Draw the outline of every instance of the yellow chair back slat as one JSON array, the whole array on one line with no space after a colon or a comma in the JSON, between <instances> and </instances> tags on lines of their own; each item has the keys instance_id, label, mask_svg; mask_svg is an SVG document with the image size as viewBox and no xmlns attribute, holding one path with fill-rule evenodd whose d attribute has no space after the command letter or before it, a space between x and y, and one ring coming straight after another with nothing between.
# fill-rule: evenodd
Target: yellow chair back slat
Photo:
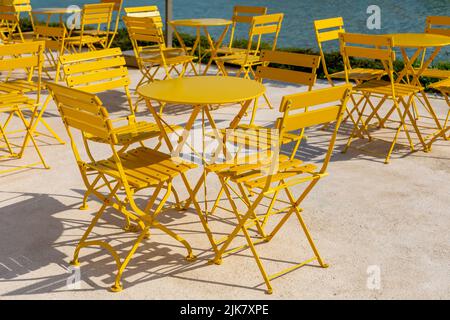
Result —
<instances>
[{"instance_id":1,"label":"yellow chair back slat","mask_svg":"<svg viewBox=\"0 0 450 320\"><path fill-rule=\"evenodd\" d=\"M126 14L126 16L133 17L161 17L160 12L157 6L141 6L137 7L130 7L124 8L124 10Z\"/></svg>"},{"instance_id":2,"label":"yellow chair back slat","mask_svg":"<svg viewBox=\"0 0 450 320\"><path fill-rule=\"evenodd\" d=\"M339 115L340 110L340 106L332 106L324 108L320 110L314 110L312 111L294 115L284 119L283 128L287 131L293 131L316 125L328 123L336 121Z\"/></svg>"},{"instance_id":3,"label":"yellow chair back slat","mask_svg":"<svg viewBox=\"0 0 450 320\"><path fill-rule=\"evenodd\" d=\"M426 26L425 31L426 33L443 35L448 36L450 36L450 16L428 16L426 20Z\"/></svg>"},{"instance_id":4,"label":"yellow chair back slat","mask_svg":"<svg viewBox=\"0 0 450 320\"><path fill-rule=\"evenodd\" d=\"M312 106L324 104L341 100L344 96L345 91L349 88L352 88L348 85L340 86L315 90L307 92L290 95L283 97L280 107L280 112L285 112L289 109L290 110L304 109Z\"/></svg>"}]
</instances>

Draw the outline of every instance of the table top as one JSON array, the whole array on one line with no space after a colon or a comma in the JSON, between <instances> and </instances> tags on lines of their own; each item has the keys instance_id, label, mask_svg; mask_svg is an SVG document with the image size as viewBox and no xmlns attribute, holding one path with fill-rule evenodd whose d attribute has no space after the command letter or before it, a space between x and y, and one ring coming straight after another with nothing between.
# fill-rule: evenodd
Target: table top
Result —
<instances>
[{"instance_id":1,"label":"table top","mask_svg":"<svg viewBox=\"0 0 450 320\"><path fill-rule=\"evenodd\" d=\"M208 18L201 18L199 19L188 19L174 20L170 21L171 24L177 26L195 27L208 26L220 26L231 25L233 21L224 19Z\"/></svg>"},{"instance_id":2,"label":"table top","mask_svg":"<svg viewBox=\"0 0 450 320\"><path fill-rule=\"evenodd\" d=\"M450 45L450 38L449 36L433 34L421 33L400 33L396 34L388 34L393 37L394 42L394 46L399 47L411 48L428 47L441 47L445 46Z\"/></svg>"},{"instance_id":3,"label":"table top","mask_svg":"<svg viewBox=\"0 0 450 320\"><path fill-rule=\"evenodd\" d=\"M257 81L235 77L213 76L196 76L194 77L186 77L159 81L141 86L138 90L138 94L144 97L162 102L186 104L191 105L208 105L217 104L238 103L244 101L251 100L260 96L265 93L265 86Z\"/></svg>"},{"instance_id":4,"label":"table top","mask_svg":"<svg viewBox=\"0 0 450 320\"><path fill-rule=\"evenodd\" d=\"M36 14L64 14L69 13L80 12L81 10L81 8L78 9L74 7L75 8L63 7L51 7L47 8L41 8L33 9L32 12Z\"/></svg>"}]
</instances>

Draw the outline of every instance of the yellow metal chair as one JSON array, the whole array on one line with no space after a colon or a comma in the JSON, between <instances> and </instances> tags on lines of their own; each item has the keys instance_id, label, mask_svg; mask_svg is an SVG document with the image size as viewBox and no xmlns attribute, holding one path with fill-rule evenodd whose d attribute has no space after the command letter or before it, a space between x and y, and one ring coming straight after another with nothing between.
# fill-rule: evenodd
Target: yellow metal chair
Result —
<instances>
[{"instance_id":1,"label":"yellow metal chair","mask_svg":"<svg viewBox=\"0 0 450 320\"><path fill-rule=\"evenodd\" d=\"M450 126L449 122L450 118L450 98L449 100L450 92L450 78L434 83L431 85L429 87L437 90L441 92L446 102L449 107L449 110L445 119L444 124L440 133L434 136L428 144L428 148L430 148L430 150L432 145L438 138L442 137L446 140L450 140L450 135L446 137L446 133L450 130Z\"/></svg>"},{"instance_id":2,"label":"yellow metal chair","mask_svg":"<svg viewBox=\"0 0 450 320\"><path fill-rule=\"evenodd\" d=\"M238 77L242 75L245 78L255 77L253 67L264 64L260 59L260 47L263 40L263 36L270 36L273 38L268 42L271 46L271 50L275 50L283 18L283 14L279 13L277 14L272 14L252 17L252 20L250 28L247 48L245 51L223 56L217 57L214 59L219 69L219 74L228 75L225 64L237 66L240 68L236 75Z\"/></svg>"},{"instance_id":3,"label":"yellow metal chair","mask_svg":"<svg viewBox=\"0 0 450 320\"><path fill-rule=\"evenodd\" d=\"M15 7L11 5L7 6L2 5L0 8L0 40L5 43L24 42L25 40L20 24L20 19L19 15L16 11Z\"/></svg>"},{"instance_id":4,"label":"yellow metal chair","mask_svg":"<svg viewBox=\"0 0 450 320\"><path fill-rule=\"evenodd\" d=\"M410 110L412 106L416 94L420 93L423 88L413 85L397 83L394 78L394 68L393 63L395 59L395 54L392 37L387 36L340 33L341 51L345 63L346 73L349 76L351 72L351 67L346 67L351 65L350 58L361 58L381 61L384 68L384 72L390 77L388 81L375 79L364 82L355 86L354 91L363 95L363 99L354 107L358 110L358 115L357 124L351 133L344 151L346 152L356 134L361 135L365 134L371 139L368 129L370 122L379 112L382 107L387 101L391 101L393 105L383 120L383 126L386 121L390 120L399 125L395 130L395 134L385 159L385 164L389 163L390 157L397 142L400 131L404 131L411 150L414 151L414 145L409 133L406 122L408 118L425 149L425 145L414 118ZM373 109L370 115L364 120L362 115L367 104ZM374 95L382 98L376 106L371 100ZM393 114L397 115L399 119L392 119ZM362 100L365 102L361 109ZM345 80L350 81L349 77Z\"/></svg>"},{"instance_id":5,"label":"yellow metal chair","mask_svg":"<svg viewBox=\"0 0 450 320\"><path fill-rule=\"evenodd\" d=\"M0 94L13 93L18 93L23 95L28 94L38 94L40 97L40 91L42 87L39 74L36 80L36 74L37 68L29 68L26 63L23 66L18 63L13 62L11 67L6 74L3 74L0 82ZM64 144L62 140L45 120L43 117L46 107L45 103L40 109L38 114L33 122L33 128L30 130L37 135L49 136L57 140L59 143ZM50 134L39 132L36 130L39 123L43 125ZM6 128L13 116L12 114L5 120L4 127ZM18 53L16 57L20 58L26 55L26 45L23 54ZM6 61L11 61L12 57L6 57ZM0 59L4 58L0 54ZM42 40L37 42L42 43Z\"/></svg>"},{"instance_id":6,"label":"yellow metal chair","mask_svg":"<svg viewBox=\"0 0 450 320\"><path fill-rule=\"evenodd\" d=\"M117 139L116 145L121 146L123 152L131 145L135 143L141 143L146 140L153 138L160 138L159 142L156 147L156 151L160 147L162 137L158 125L155 123L144 121L137 121L135 115L131 96L129 88L130 80L123 55L120 48L113 48L94 51L64 55L60 57L60 63L57 68L63 70L65 81L68 87L78 89L87 92L96 94L113 90L123 90L125 94L130 110L130 114L125 118L117 118L111 121L115 123L126 120L127 124L113 127L113 131ZM86 138L98 142L109 143L100 136L86 134ZM81 210L87 208L87 199L95 185L94 185L86 192Z\"/></svg>"},{"instance_id":7,"label":"yellow metal chair","mask_svg":"<svg viewBox=\"0 0 450 320\"><path fill-rule=\"evenodd\" d=\"M240 27L246 25L251 26L253 16L267 15L267 7L253 6L234 6L233 11L232 22L232 26L229 41L227 46L220 47L217 51L217 55L227 55L244 52L246 50L243 48L239 48L235 47L235 38L236 30Z\"/></svg>"},{"instance_id":8,"label":"yellow metal chair","mask_svg":"<svg viewBox=\"0 0 450 320\"><path fill-rule=\"evenodd\" d=\"M96 95L82 91L65 87L48 82L48 87L56 103L68 133L75 158L83 179L89 189L91 183L85 180L89 171L97 173L96 178L101 180L104 186L103 190L95 190L96 195L102 200L102 205L84 234L75 250L74 257L70 263L78 267L80 249L89 246L98 246L110 252L116 262L117 273L112 291L117 292L122 290L121 278L123 273L143 239L148 238L150 228L158 229L180 242L187 250L187 261L193 261L195 257L188 242L159 222L158 217L171 194L175 179L181 178L187 186L186 172L197 166L180 159L174 159L163 153L142 146L125 152L118 150L116 146L119 140L110 120L106 109ZM126 216L127 220L137 224L140 230L131 248L124 258L120 259L119 254L108 242L97 240L88 240L89 235L109 206ZM78 131L81 135L83 148L87 154L91 154L89 136L98 136L109 143L111 157L104 159L86 160L81 149L77 147L80 142L75 135ZM149 201L146 206L140 206L135 201L135 195L138 191L142 194L147 191ZM124 195L118 193L119 189L123 191ZM161 193L162 199L157 199ZM194 205L198 206L194 199Z\"/></svg>"},{"instance_id":9,"label":"yellow metal chair","mask_svg":"<svg viewBox=\"0 0 450 320\"><path fill-rule=\"evenodd\" d=\"M32 142L35 150L40 159L40 162L19 166L13 169L0 170L0 173L6 173L25 168L31 168L39 164L48 169L44 159L34 138L34 130L37 119L41 88L41 79L43 60L44 42L30 42L4 45L0 45L0 72L6 71L12 72L18 69L28 69L36 72L37 75L35 92L36 96L34 99L27 96L18 90L0 93L0 114L4 114L8 117L5 122L0 124L0 140L3 140L4 144L0 149L6 149L6 155L0 158L22 158L29 138ZM15 144L11 143L11 136L23 132L25 133L19 152L14 151ZM20 120L21 129L9 132L7 126L15 117ZM23 111L30 111L30 118L28 121ZM0 85L6 85L2 81Z\"/></svg>"},{"instance_id":10,"label":"yellow metal chair","mask_svg":"<svg viewBox=\"0 0 450 320\"><path fill-rule=\"evenodd\" d=\"M112 13L116 15L115 16L114 23L112 19L111 22L112 25L110 30L108 31L97 28L97 29L88 30L84 30L85 35L98 36L106 36L109 38L108 43L105 48L110 48L116 36L117 36L119 24L121 16L122 8L123 4L123 0L100 0L100 3L109 3L113 4L113 9Z\"/></svg>"},{"instance_id":11,"label":"yellow metal chair","mask_svg":"<svg viewBox=\"0 0 450 320\"><path fill-rule=\"evenodd\" d=\"M317 42L322 60L322 66L326 77L330 85L334 85L333 79L346 80L346 74L345 70L330 74L329 74L324 53L323 44L332 41L339 42L339 33L345 33L343 17L335 17L337 18L332 18L314 21L314 25ZM355 68L353 69L347 65L348 71L348 78L356 83L360 83L367 80L378 79L385 75L384 70L365 68Z\"/></svg>"},{"instance_id":12,"label":"yellow metal chair","mask_svg":"<svg viewBox=\"0 0 450 320\"><path fill-rule=\"evenodd\" d=\"M115 7L115 3L101 3L97 4L84 4L81 14L81 27L80 31L72 31L66 41L67 45L75 52L81 52L82 48L85 47L92 51L97 50L97 47L103 48L107 48L109 44L109 40L111 31L110 31L113 13Z\"/></svg>"},{"instance_id":13,"label":"yellow metal chair","mask_svg":"<svg viewBox=\"0 0 450 320\"><path fill-rule=\"evenodd\" d=\"M47 64L43 70L51 79L49 72L52 71L56 71L58 65L59 57L63 55L67 50L65 46L65 41L67 34L66 27L51 27L43 25L37 25L35 28L35 34L36 40L45 42L45 53Z\"/></svg>"},{"instance_id":14,"label":"yellow metal chair","mask_svg":"<svg viewBox=\"0 0 450 320\"><path fill-rule=\"evenodd\" d=\"M23 32L21 34L13 35L20 40L22 40L22 36L25 40L31 40L35 38L35 32L34 34L35 29L34 16L33 18L31 2L30 0L6 0L5 3L10 3L8 4L14 6L16 12L18 16L19 20L24 16L30 21L32 29L31 31Z\"/></svg>"},{"instance_id":15,"label":"yellow metal chair","mask_svg":"<svg viewBox=\"0 0 450 320\"><path fill-rule=\"evenodd\" d=\"M187 66L190 65L195 57L186 55L181 51L166 47L162 27L162 23L159 19L155 19L150 17L145 17L125 16L123 19L127 28L133 47L135 55L142 77L137 86L137 88L143 84L155 81L157 72L162 68L165 73L164 79L168 78L172 78L171 73L174 71L180 77L184 76ZM148 51L148 45L152 44L155 46ZM176 69L181 66L181 70ZM157 51L153 48L157 47Z\"/></svg>"},{"instance_id":16,"label":"yellow metal chair","mask_svg":"<svg viewBox=\"0 0 450 320\"><path fill-rule=\"evenodd\" d=\"M291 84L307 86L309 91L311 91L317 79L316 71L320 64L320 56L279 51L262 50L261 55L261 61L265 64L257 67L256 74L256 80L260 81L267 80L277 81ZM241 124L231 132L225 130L221 130L221 134L226 137L227 142L237 145L241 148L252 149L262 151L272 148L270 139L261 139L261 133L263 133L269 128L260 126L254 124L254 121L257 109L257 101L255 101L250 124ZM286 145L294 143L290 158L294 159L301 142L304 137L304 129L299 132L285 132L282 139L281 144ZM209 214L213 214L217 208L224 190L222 187L218 196ZM275 203L275 197L267 209L267 214L262 226L266 224ZM265 96L267 103L270 103L267 97ZM276 67L277 66L284 66L284 68Z\"/></svg>"},{"instance_id":17,"label":"yellow metal chair","mask_svg":"<svg viewBox=\"0 0 450 320\"><path fill-rule=\"evenodd\" d=\"M303 209L299 207L320 179L328 175L327 168L332 155L337 133L350 92L350 85L343 85L314 91L290 95L284 97L280 106L283 116L277 120L278 139L272 139L273 150L267 153L267 157L259 154L254 155L255 161L248 161L251 156L242 161L235 159L229 162L213 164L207 167L209 171L217 174L225 191L229 203L236 219L236 225L225 239L216 241L217 247L216 254L212 262L221 265L223 256L246 248L250 249L265 282L269 295L273 291L270 280L292 271L316 260L324 269L328 266L321 257L315 245L302 216ZM256 249L256 245L263 242L270 242L278 233L292 215L295 215L314 253L314 257L294 266L272 275L267 274ZM292 159L280 153L281 143L285 134L291 131L299 130L335 121L336 125L330 139L327 151L321 167L315 164L305 163L296 158ZM261 224L261 218L258 214L258 209L264 205L264 198L284 191L289 201L289 206L283 210L284 215L276 224L270 233L266 233ZM228 249L233 241L241 231L245 237L246 245L232 249ZM299 197L295 197L291 188L301 185L305 187ZM240 211L235 195L242 201L245 211ZM257 239L251 235L252 230L256 232ZM253 196L251 200L248 195L248 189Z\"/></svg>"}]
</instances>

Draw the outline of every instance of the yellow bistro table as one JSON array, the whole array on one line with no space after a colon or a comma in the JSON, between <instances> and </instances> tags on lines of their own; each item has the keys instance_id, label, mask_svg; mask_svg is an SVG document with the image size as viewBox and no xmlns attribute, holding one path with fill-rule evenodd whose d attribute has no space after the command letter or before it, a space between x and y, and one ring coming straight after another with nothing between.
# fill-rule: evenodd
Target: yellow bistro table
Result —
<instances>
[{"instance_id":1,"label":"yellow bistro table","mask_svg":"<svg viewBox=\"0 0 450 320\"><path fill-rule=\"evenodd\" d=\"M169 21L179 42L182 47L188 55L193 55L198 48L198 74L201 74L201 61L206 52L210 52L211 56L206 67L203 71L203 75L206 75L217 53L217 51L220 47L232 23L231 20L211 18L205 18L201 19L186 19ZM196 39L192 48L188 48L179 33L177 27L188 27L196 29ZM216 42L213 41L208 29L210 27L224 27L224 30ZM210 48L202 54L201 43L201 30L203 30L207 39Z\"/></svg>"},{"instance_id":2,"label":"yellow bistro table","mask_svg":"<svg viewBox=\"0 0 450 320\"><path fill-rule=\"evenodd\" d=\"M136 92L146 100L149 109L156 121L173 156L177 157L186 143L187 139L196 119L201 112L202 128L202 162L205 166L206 162L204 155L205 124L207 119L213 130L215 139L220 143L217 152L220 151L223 140L210 111L210 105L233 104L241 104L241 108L229 125L226 129L232 129L236 128L253 100L264 94L266 90L263 84L253 80L234 77L212 76L196 76L194 77L187 77L158 81L140 87ZM176 147L172 145L164 127L169 125L152 105L151 101L157 101L161 103L167 103L165 110L168 110L172 104L180 104L192 106L191 114L186 124ZM198 192L203 184L205 188L205 200L206 200L206 170L193 190L194 197ZM192 199L188 199L185 206L186 208L190 205ZM208 211L207 206L205 201L205 210L206 216Z\"/></svg>"},{"instance_id":3,"label":"yellow bistro table","mask_svg":"<svg viewBox=\"0 0 450 320\"><path fill-rule=\"evenodd\" d=\"M399 83L403 81L417 86L421 86L420 82L420 78L425 70L429 67L442 49L444 47L450 45L450 37L443 35L424 33L398 33L396 34L390 34L393 39L394 46L400 49L404 61L405 67L398 75L397 82ZM442 131L442 126L433 108L424 91L422 89L421 93L422 99L422 103L429 114L435 123L436 127L436 132L431 135L431 139L437 134ZM424 58L420 68L415 68L413 67L416 61L423 56ZM425 151L429 151L429 147L425 145L425 140L429 137L418 136L424 146ZM431 49L432 51L427 58L425 57L426 49ZM413 54L409 57L407 51L408 49L413 51ZM411 121L416 121L416 119L411 119ZM407 78L411 75L412 79Z\"/></svg>"},{"instance_id":4,"label":"yellow bistro table","mask_svg":"<svg viewBox=\"0 0 450 320\"><path fill-rule=\"evenodd\" d=\"M67 14L70 14L79 13L83 10L74 6L70 7L58 7L40 8L34 9L32 12L33 16L42 15L47 17L45 22L46 26L49 26L51 18L54 14L59 16L59 21L61 26L65 26L65 24L63 20L63 16Z\"/></svg>"}]
</instances>

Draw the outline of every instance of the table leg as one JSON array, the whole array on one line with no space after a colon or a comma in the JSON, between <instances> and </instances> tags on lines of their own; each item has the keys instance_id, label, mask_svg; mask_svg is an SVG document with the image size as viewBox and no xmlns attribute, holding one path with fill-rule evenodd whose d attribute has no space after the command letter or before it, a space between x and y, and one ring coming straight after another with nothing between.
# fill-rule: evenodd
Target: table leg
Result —
<instances>
[{"instance_id":1,"label":"table leg","mask_svg":"<svg viewBox=\"0 0 450 320\"><path fill-rule=\"evenodd\" d=\"M210 46L210 55L211 55L207 65L204 71L204 75L206 75L213 61L217 54L217 51L220 47L228 31L230 26L228 24L224 29L218 40L214 43L206 26L204 28L205 33Z\"/></svg>"}]
</instances>

